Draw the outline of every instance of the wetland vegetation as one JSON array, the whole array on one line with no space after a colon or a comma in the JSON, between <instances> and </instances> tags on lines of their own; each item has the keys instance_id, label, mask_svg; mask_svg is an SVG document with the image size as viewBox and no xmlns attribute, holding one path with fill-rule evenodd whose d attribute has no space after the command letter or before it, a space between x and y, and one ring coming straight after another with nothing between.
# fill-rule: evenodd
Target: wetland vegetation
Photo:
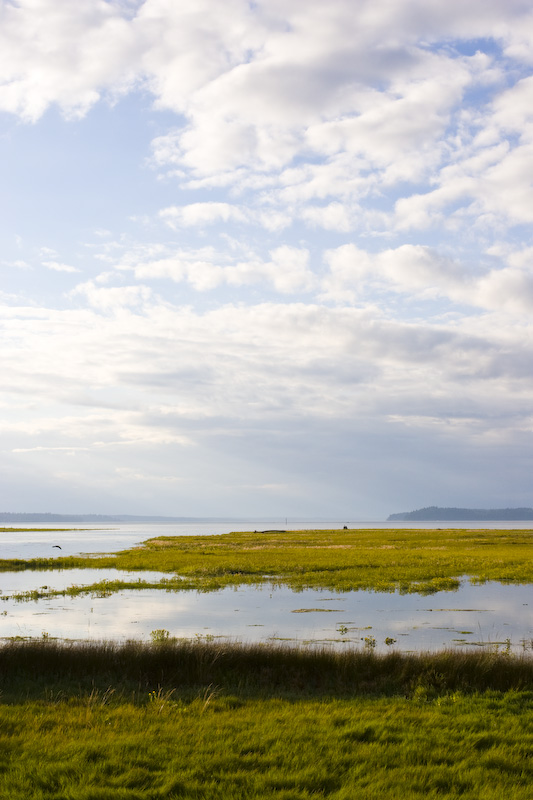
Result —
<instances>
[{"instance_id":1,"label":"wetland vegetation","mask_svg":"<svg viewBox=\"0 0 533 800\"><path fill-rule=\"evenodd\" d=\"M151 642L59 642L44 634L40 640L7 640L0 648L0 796L16 800L156 800L184 798L307 800L314 798L382 800L441 798L530 800L533 777L533 659L528 651L518 656L505 647L412 654L377 653L370 636L364 646L339 651L274 644L235 644L199 638L195 641L174 639L162 629L153 631ZM277 583L296 589L317 588L345 591L361 589L427 593L456 586L466 577L475 582L533 583L533 536L531 531L455 530L324 530L235 534L204 537L157 537L139 547L106 556L2 561L2 570L92 568L160 571L167 582L155 587L208 591L231 585ZM122 589L121 581L94 584L108 594ZM91 591L90 586L71 587L73 593ZM131 588L145 588L135 580Z\"/></svg>"},{"instance_id":2,"label":"wetland vegetation","mask_svg":"<svg viewBox=\"0 0 533 800\"><path fill-rule=\"evenodd\" d=\"M105 644L41 642L10 642L0 648L1 724L0 795L17 800L102 800L111 796L125 800L161 800L165 798L272 798L288 800L368 798L452 798L529 799L533 772L533 660L500 652L448 653L425 655L375 654L372 649L356 652L307 651L279 646L244 646L199 642L174 642L157 631L152 643Z\"/></svg>"},{"instance_id":3,"label":"wetland vegetation","mask_svg":"<svg viewBox=\"0 0 533 800\"><path fill-rule=\"evenodd\" d=\"M336 591L372 590L386 592L415 592L426 594L458 587L465 575L473 582L533 583L533 532L529 530L454 530L380 530L325 530L235 533L210 536L162 536L147 540L142 546L103 556L18 559L0 559L0 570L92 568L116 568L122 570L147 570L170 574L163 583L150 581L142 588L191 589L210 591L233 585L270 583L288 586L293 589L320 588ZM129 588L119 581L99 587L108 592ZM78 587L79 592L99 591L96 583L93 587Z\"/></svg>"}]
</instances>

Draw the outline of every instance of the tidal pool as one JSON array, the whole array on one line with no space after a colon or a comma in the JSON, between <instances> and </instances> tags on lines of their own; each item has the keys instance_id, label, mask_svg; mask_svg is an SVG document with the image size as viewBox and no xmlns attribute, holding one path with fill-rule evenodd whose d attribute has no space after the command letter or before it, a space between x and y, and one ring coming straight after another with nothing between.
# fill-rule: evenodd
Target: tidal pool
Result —
<instances>
[{"instance_id":1,"label":"tidal pool","mask_svg":"<svg viewBox=\"0 0 533 800\"><path fill-rule=\"evenodd\" d=\"M103 580L160 580L162 573L124 572L113 570L67 570L35 572L1 573L0 637L40 637L44 635L65 639L125 640L130 639L149 639L152 631L166 629L171 636L187 638L213 637L234 641L282 641L312 645L374 647L381 651L393 647L402 651L437 650L447 647L491 646L518 651L533 649L533 597L530 585L472 584L465 580L457 591L436 593L428 596L360 591L344 593L312 590L297 592L287 588L270 586L227 588L210 594L191 591L145 590L126 590L107 596L101 592L79 596L46 598L21 602L14 599L13 594L39 588L64 589L73 585L80 586Z\"/></svg>"}]
</instances>

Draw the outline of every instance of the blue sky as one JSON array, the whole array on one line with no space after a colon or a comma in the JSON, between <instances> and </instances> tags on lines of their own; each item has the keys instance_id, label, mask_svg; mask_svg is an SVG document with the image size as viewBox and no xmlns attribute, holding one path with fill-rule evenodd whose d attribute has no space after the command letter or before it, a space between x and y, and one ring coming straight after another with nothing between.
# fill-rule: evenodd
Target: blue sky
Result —
<instances>
[{"instance_id":1,"label":"blue sky","mask_svg":"<svg viewBox=\"0 0 533 800\"><path fill-rule=\"evenodd\" d=\"M528 1L356 0L227 1L0 0L0 276L2 393L0 399L0 506L3 510L194 515L316 516L380 520L392 512L430 505L493 507L532 505L533 117L533 11Z\"/></svg>"}]
</instances>

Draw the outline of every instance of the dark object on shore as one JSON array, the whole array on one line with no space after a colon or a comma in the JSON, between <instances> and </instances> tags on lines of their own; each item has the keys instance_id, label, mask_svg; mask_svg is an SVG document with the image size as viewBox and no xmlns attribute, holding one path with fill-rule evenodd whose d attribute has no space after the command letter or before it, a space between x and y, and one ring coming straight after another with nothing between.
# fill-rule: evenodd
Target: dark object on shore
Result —
<instances>
[{"instance_id":1,"label":"dark object on shore","mask_svg":"<svg viewBox=\"0 0 533 800\"><path fill-rule=\"evenodd\" d=\"M391 514L386 521L503 521L526 521L533 520L533 508L478 509L458 508L443 508L432 506L413 511Z\"/></svg>"},{"instance_id":2,"label":"dark object on shore","mask_svg":"<svg viewBox=\"0 0 533 800\"><path fill-rule=\"evenodd\" d=\"M284 530L268 529L269 530L259 531L254 531L254 533L260 533L258 534L265 533L285 533L288 531Z\"/></svg>"}]
</instances>

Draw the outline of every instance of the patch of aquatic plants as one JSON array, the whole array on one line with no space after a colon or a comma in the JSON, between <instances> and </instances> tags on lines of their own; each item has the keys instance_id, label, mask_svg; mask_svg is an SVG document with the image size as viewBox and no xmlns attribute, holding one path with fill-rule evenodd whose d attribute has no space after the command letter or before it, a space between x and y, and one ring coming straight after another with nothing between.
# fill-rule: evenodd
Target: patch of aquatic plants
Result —
<instances>
[{"instance_id":1,"label":"patch of aquatic plants","mask_svg":"<svg viewBox=\"0 0 533 800\"><path fill-rule=\"evenodd\" d=\"M96 559L92 557L66 556L53 558L11 559L6 559L0 558L0 572L17 572L27 570L66 570L71 569L92 567L98 568L115 567L116 556L110 556L103 556Z\"/></svg>"},{"instance_id":2,"label":"patch of aquatic plants","mask_svg":"<svg viewBox=\"0 0 533 800\"><path fill-rule=\"evenodd\" d=\"M195 584L189 580L173 577L171 578L162 578L156 581L146 581L140 578L133 580L115 579L117 580L107 579L86 585L73 585L60 589L56 589L46 586L36 589L0 596L0 600L13 600L17 602L26 602L37 601L44 598L63 597L71 597L88 595L94 597L106 597L118 592L126 590L145 590L162 589L169 592L174 592L190 590L196 588Z\"/></svg>"},{"instance_id":3,"label":"patch of aquatic plants","mask_svg":"<svg viewBox=\"0 0 533 800\"><path fill-rule=\"evenodd\" d=\"M364 798L370 800L442 798L529 800L533 775L533 660L494 653L445 653L408 656L392 653L380 657L371 649L339 653L272 646L180 642L156 633L151 643L60 643L50 640L7 643L0 648L0 796L16 800L100 800L111 797L126 800L274 798L293 800Z\"/></svg>"},{"instance_id":4,"label":"patch of aquatic plants","mask_svg":"<svg viewBox=\"0 0 533 800\"><path fill-rule=\"evenodd\" d=\"M123 570L147 570L178 574L189 582L191 587L201 591L209 591L233 585L270 583L289 586L296 591L313 587L346 592L361 589L389 592L431 594L438 591L457 589L465 575L474 582L497 581L508 583L533 583L533 532L528 530L369 530L334 530L238 533L212 536L184 537L160 537L148 540L141 546L103 557L78 557L0 561L0 569L67 569L76 567L105 568L113 567Z\"/></svg>"},{"instance_id":5,"label":"patch of aquatic plants","mask_svg":"<svg viewBox=\"0 0 533 800\"><path fill-rule=\"evenodd\" d=\"M62 532L76 530L82 531L87 530L82 528L63 527L59 528L46 527L42 528L36 527L29 527L24 530L35 532L44 532L48 533L53 532ZM0 529L0 533L9 533L20 532L21 529L17 527L6 527L2 526Z\"/></svg>"}]
</instances>

